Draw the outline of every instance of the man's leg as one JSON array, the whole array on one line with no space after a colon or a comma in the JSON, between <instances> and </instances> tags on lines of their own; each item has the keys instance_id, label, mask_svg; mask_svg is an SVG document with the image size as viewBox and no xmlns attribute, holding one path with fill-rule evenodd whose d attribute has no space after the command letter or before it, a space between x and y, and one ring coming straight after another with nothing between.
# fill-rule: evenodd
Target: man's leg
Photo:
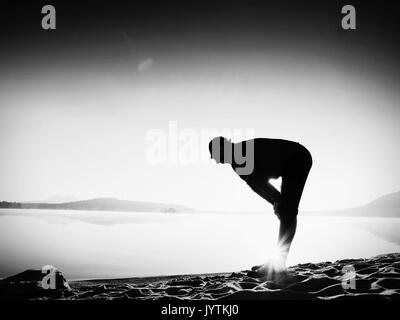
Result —
<instances>
[{"instance_id":1,"label":"man's leg","mask_svg":"<svg viewBox=\"0 0 400 320\"><path fill-rule=\"evenodd\" d=\"M277 250L272 260L263 265L254 266L248 275L254 277L261 277L273 275L275 272L279 272L285 270L285 266L290 247L296 232L297 224L297 217L298 207L305 182L305 179L301 180L292 178L283 177L282 179L281 194L280 201L274 208L280 221L279 235L278 238Z\"/></svg>"},{"instance_id":2,"label":"man's leg","mask_svg":"<svg viewBox=\"0 0 400 320\"><path fill-rule=\"evenodd\" d=\"M250 187L251 189L268 202L273 205L276 203L280 202L281 196L280 192L273 187L268 181L248 180L246 182Z\"/></svg>"},{"instance_id":3,"label":"man's leg","mask_svg":"<svg viewBox=\"0 0 400 320\"><path fill-rule=\"evenodd\" d=\"M282 178L281 195L281 202L277 204L276 208L280 222L280 226L278 240L278 248L282 253L282 257L285 263L291 244L296 233L298 208L312 162L308 161L308 157L299 159L295 159L293 165Z\"/></svg>"},{"instance_id":4,"label":"man's leg","mask_svg":"<svg viewBox=\"0 0 400 320\"><path fill-rule=\"evenodd\" d=\"M278 241L278 259L283 261L276 263L275 261L276 268L269 263L259 266L253 267L251 272L249 274L250 276L261 277L265 276L268 272L281 270L280 264L284 268L291 244L296 233L298 208L304 187L310 170L312 165L312 158L310 153L305 148L292 156L291 160L287 163L285 173L282 177L282 184L279 202L274 204L274 210L280 221L280 225Z\"/></svg>"},{"instance_id":5,"label":"man's leg","mask_svg":"<svg viewBox=\"0 0 400 320\"><path fill-rule=\"evenodd\" d=\"M295 234L297 225L297 210L303 188L305 181L303 182L293 178L283 177L282 180L281 192L279 195L279 201L274 204L275 213L280 220L280 224L277 249L273 256L271 256L272 260L262 265L254 266L248 276L257 277L262 277L285 269L285 264L289 250Z\"/></svg>"},{"instance_id":6,"label":"man's leg","mask_svg":"<svg viewBox=\"0 0 400 320\"><path fill-rule=\"evenodd\" d=\"M278 239L278 248L280 255L281 253L282 262L285 263L290 249L290 247L295 235L297 227L297 213L295 214L293 209L293 213L290 214L290 217L280 217L280 223Z\"/></svg>"}]
</instances>

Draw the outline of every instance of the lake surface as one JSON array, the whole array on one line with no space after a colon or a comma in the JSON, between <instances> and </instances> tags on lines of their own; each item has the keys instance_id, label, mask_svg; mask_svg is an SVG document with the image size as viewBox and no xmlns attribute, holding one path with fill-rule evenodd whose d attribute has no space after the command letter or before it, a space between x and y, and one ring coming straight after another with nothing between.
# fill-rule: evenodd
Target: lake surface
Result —
<instances>
[{"instance_id":1,"label":"lake surface","mask_svg":"<svg viewBox=\"0 0 400 320\"><path fill-rule=\"evenodd\" d=\"M220 272L227 272L243 270L267 260L275 245L278 231L278 222L273 214L200 214L132 213L88 211L0 209L0 279L31 268L39 269L44 265L50 264L60 269L69 280L76 279L116 278L139 276ZM288 265L307 262L332 261L345 258L367 258L381 253L400 252L400 218L381 218L325 217L303 216L299 214L298 229L288 261Z\"/></svg>"}]
</instances>

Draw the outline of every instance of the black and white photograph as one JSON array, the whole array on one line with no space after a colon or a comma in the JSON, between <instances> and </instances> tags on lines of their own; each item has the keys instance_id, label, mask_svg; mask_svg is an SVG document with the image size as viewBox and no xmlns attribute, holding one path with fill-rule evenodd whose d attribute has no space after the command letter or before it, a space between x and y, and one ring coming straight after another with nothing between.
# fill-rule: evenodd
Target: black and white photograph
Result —
<instances>
[{"instance_id":1,"label":"black and white photograph","mask_svg":"<svg viewBox=\"0 0 400 320\"><path fill-rule=\"evenodd\" d=\"M327 305L342 301L399 301L400 293L400 3L395 1L196 1L49 1L25 1L4 1L0 11L0 301L67 304L76 301L140 303L145 306L158 301L154 312L162 319L177 316L208 319L238 319L247 316L239 301L257 300L257 308L273 301L323 301Z\"/></svg>"}]
</instances>

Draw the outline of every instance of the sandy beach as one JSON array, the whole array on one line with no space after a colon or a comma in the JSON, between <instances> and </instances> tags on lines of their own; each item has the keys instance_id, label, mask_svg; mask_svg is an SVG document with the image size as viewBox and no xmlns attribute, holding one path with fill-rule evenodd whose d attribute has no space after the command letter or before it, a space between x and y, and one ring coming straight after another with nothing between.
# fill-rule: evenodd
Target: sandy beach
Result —
<instances>
[{"instance_id":1,"label":"sandy beach","mask_svg":"<svg viewBox=\"0 0 400 320\"><path fill-rule=\"evenodd\" d=\"M186 275L106 280L69 281L70 290L36 290L32 296L24 298L33 299L90 300L94 299L113 300L159 300L179 300L183 299L196 300L305 300L313 299L321 300L353 300L363 299L396 300L400 299L400 253L394 253L377 256L367 259L350 259L327 262L299 264L289 268L285 274L274 275L267 278L255 278L248 276L248 270L238 272L218 274ZM354 286L343 285L344 266L352 266L355 271L355 277ZM3 297L7 298L4 285L7 279L3 279Z\"/></svg>"}]
</instances>

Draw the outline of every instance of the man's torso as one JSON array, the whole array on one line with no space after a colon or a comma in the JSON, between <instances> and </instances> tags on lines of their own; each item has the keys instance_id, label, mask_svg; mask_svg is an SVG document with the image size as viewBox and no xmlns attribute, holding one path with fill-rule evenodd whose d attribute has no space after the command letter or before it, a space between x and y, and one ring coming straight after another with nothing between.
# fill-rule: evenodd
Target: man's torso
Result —
<instances>
[{"instance_id":1,"label":"man's torso","mask_svg":"<svg viewBox=\"0 0 400 320\"><path fill-rule=\"evenodd\" d=\"M304 148L303 146L296 142L279 139L257 138L255 139L242 141L234 144L234 148L239 148L247 161L254 161L254 167L252 172L250 175L254 177L267 179L280 177L285 164L292 154L297 150ZM235 156L231 167L236 171L235 169L244 165L235 164ZM254 143L254 152L252 150L251 143ZM254 157L251 160L252 153L254 153Z\"/></svg>"}]
</instances>

